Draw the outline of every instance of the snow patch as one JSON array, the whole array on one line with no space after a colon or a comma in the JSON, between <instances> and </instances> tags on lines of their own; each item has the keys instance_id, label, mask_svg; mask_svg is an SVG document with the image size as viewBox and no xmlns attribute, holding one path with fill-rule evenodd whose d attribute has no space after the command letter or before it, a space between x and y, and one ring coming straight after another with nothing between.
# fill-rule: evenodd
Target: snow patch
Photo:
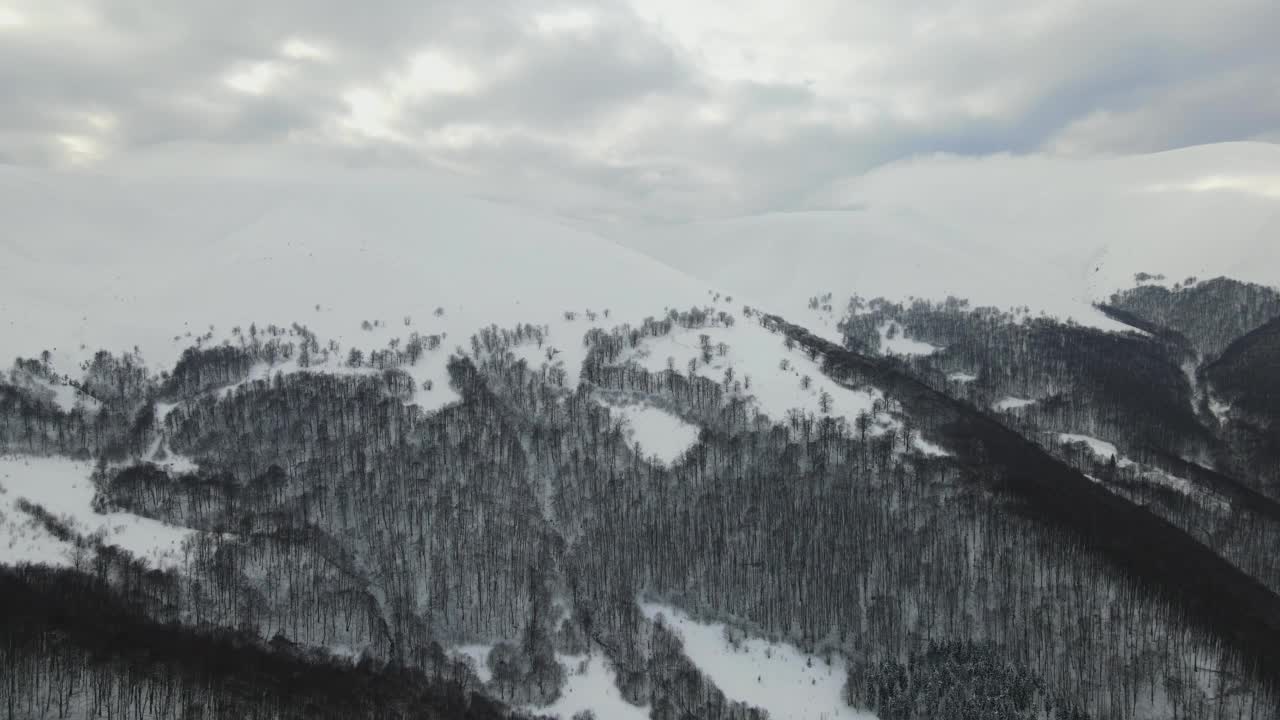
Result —
<instances>
[{"instance_id":1,"label":"snow patch","mask_svg":"<svg viewBox=\"0 0 1280 720\"><path fill-rule=\"evenodd\" d=\"M488 664L487 657L494 646L482 644L460 645L452 649L452 653L467 662L483 684L488 684L492 679L492 672Z\"/></svg>"},{"instance_id":2,"label":"snow patch","mask_svg":"<svg viewBox=\"0 0 1280 720\"><path fill-rule=\"evenodd\" d=\"M928 441L917 435L913 440L913 444L916 449L926 456L935 457L948 457L952 455L949 451L938 445Z\"/></svg>"},{"instance_id":3,"label":"snow patch","mask_svg":"<svg viewBox=\"0 0 1280 720\"><path fill-rule=\"evenodd\" d=\"M843 700L843 688L847 678L847 666L843 658L833 655L829 663L821 657L806 654L787 644L770 642L757 638L748 638L736 649L726 641L724 624L696 622L679 609L656 603L641 603L642 612L652 620L660 616L683 638L685 654L730 699L763 709L775 720L808 720L819 718L834 720L874 720L875 715L849 707Z\"/></svg>"},{"instance_id":4,"label":"snow patch","mask_svg":"<svg viewBox=\"0 0 1280 720\"><path fill-rule=\"evenodd\" d=\"M994 404L995 409L1002 412L1007 412L1013 410L1017 410L1026 407L1035 403L1035 400L1022 398L1013 396L1007 396Z\"/></svg>"},{"instance_id":5,"label":"snow patch","mask_svg":"<svg viewBox=\"0 0 1280 720\"><path fill-rule=\"evenodd\" d=\"M1230 404L1216 398L1210 393L1208 397L1208 404L1211 412L1221 425L1229 421L1232 408Z\"/></svg>"},{"instance_id":6,"label":"snow patch","mask_svg":"<svg viewBox=\"0 0 1280 720\"><path fill-rule=\"evenodd\" d=\"M650 405L639 404L609 405L610 411L623 419L629 437L645 456L654 457L663 464L672 465L699 440L699 428L668 412Z\"/></svg>"},{"instance_id":7,"label":"snow patch","mask_svg":"<svg viewBox=\"0 0 1280 720\"><path fill-rule=\"evenodd\" d=\"M952 373L947 376L948 380L959 383L969 383L977 380L978 375L969 373L958 372L956 373Z\"/></svg>"},{"instance_id":8,"label":"snow patch","mask_svg":"<svg viewBox=\"0 0 1280 720\"><path fill-rule=\"evenodd\" d=\"M1118 450L1114 444L1087 435L1062 433L1057 436L1060 443L1069 444L1082 443L1088 446L1092 453L1098 458L1105 461L1119 456Z\"/></svg>"}]
</instances>

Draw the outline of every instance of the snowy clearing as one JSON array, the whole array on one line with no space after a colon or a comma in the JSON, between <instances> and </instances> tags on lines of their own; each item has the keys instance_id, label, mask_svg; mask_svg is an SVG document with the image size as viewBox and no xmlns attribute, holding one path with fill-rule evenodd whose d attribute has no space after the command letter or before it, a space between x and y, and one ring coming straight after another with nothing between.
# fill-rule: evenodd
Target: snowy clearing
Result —
<instances>
[{"instance_id":1,"label":"snowy clearing","mask_svg":"<svg viewBox=\"0 0 1280 720\"><path fill-rule=\"evenodd\" d=\"M558 654L558 660L566 670L566 680L559 699L549 706L527 708L538 715L549 715L565 720L570 720L575 714L590 709L599 720L646 720L649 716L648 708L634 706L624 700L616 685L615 674L600 653L589 655L572 655Z\"/></svg>"},{"instance_id":2,"label":"snowy clearing","mask_svg":"<svg viewBox=\"0 0 1280 720\"><path fill-rule=\"evenodd\" d=\"M995 403L993 407L997 410L1003 412L1020 409L1026 407L1035 403L1035 400L1012 396L1008 396Z\"/></svg>"},{"instance_id":3,"label":"snowy clearing","mask_svg":"<svg viewBox=\"0 0 1280 720\"><path fill-rule=\"evenodd\" d=\"M952 373L948 375L948 379L954 382L961 383L969 383L978 379L976 374L958 372L956 373Z\"/></svg>"},{"instance_id":4,"label":"snowy clearing","mask_svg":"<svg viewBox=\"0 0 1280 720\"><path fill-rule=\"evenodd\" d=\"M1092 453L1098 458L1105 461L1119 456L1118 450L1114 444L1087 435L1062 433L1057 436L1060 443L1067 444L1083 443L1088 446Z\"/></svg>"},{"instance_id":5,"label":"snowy clearing","mask_svg":"<svg viewBox=\"0 0 1280 720\"><path fill-rule=\"evenodd\" d=\"M725 640L725 624L696 622L679 609L656 603L641 603L642 612L652 620L660 615L683 638L685 653L698 667L728 698L766 710L774 720L874 720L875 715L846 706L842 695L848 667L842 658L833 655L829 664L823 658L806 654L787 644L770 642L756 638L745 639L737 650Z\"/></svg>"},{"instance_id":6,"label":"snowy clearing","mask_svg":"<svg viewBox=\"0 0 1280 720\"><path fill-rule=\"evenodd\" d=\"M611 413L622 418L629 438L644 456L656 458L660 462L667 465L673 464L691 447L697 442L700 428L664 410L650 405L638 404L622 404L602 403L609 407Z\"/></svg>"},{"instance_id":7,"label":"snowy clearing","mask_svg":"<svg viewBox=\"0 0 1280 720\"><path fill-rule=\"evenodd\" d=\"M0 539L0 562L8 564L26 562L71 565L70 544L52 545L43 538L25 542L12 536L23 529L19 524L27 516L14 506L20 498L41 506L54 516L65 520L78 534L89 535L101 529L105 534L104 543L119 547L157 567L167 568L176 567L181 563L183 543L194 531L126 513L97 514L91 509L95 490L90 478L93 469L91 464L66 459L0 455L0 486L6 491L0 497L0 510L7 518L0 530L11 536Z\"/></svg>"},{"instance_id":8,"label":"snowy clearing","mask_svg":"<svg viewBox=\"0 0 1280 720\"><path fill-rule=\"evenodd\" d=\"M825 392L830 399L829 414L853 420L859 412L871 412L875 401L881 397L877 391L846 389L821 372L821 367L798 348L788 350L782 337L769 332L747 319L730 328L717 327L689 330L679 329L664 337L650 338L629 358L651 372L659 372L671 367L680 372L687 372L690 360L697 360L695 374L723 384L728 378L741 384L741 394L753 398L758 408L776 422L785 420L791 409L823 416L822 399ZM712 351L709 363L703 361L699 335L707 334Z\"/></svg>"}]
</instances>

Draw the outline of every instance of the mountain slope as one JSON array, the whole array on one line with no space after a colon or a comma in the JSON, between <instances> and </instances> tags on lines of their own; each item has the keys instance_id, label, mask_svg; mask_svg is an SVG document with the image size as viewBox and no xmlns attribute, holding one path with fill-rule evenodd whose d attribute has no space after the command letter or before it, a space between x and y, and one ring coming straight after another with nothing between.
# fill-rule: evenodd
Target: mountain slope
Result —
<instances>
[{"instance_id":1,"label":"mountain slope","mask_svg":"<svg viewBox=\"0 0 1280 720\"><path fill-rule=\"evenodd\" d=\"M3 171L0 181L16 206L0 272L1 353L24 358L0 374L0 451L14 454L0 483L0 531L14 536L0 563L34 559L92 571L140 623L168 623L170 644L203 627L236 627L250 645L274 637L290 673L352 657L384 680L425 672L457 690L564 717L590 706L619 716L751 720L825 712L914 717L937 705L928 685L979 716L1148 717L1263 716L1276 702L1280 602L1269 546L1280 524L1219 489L1228 476L1171 477L1140 452L1147 443L1199 462L1215 438L1195 413L1196 392L1170 340L975 311L963 303L873 304L844 319L832 343L834 312L812 278L842 282L828 291L962 293L1062 308L1101 325L1086 284L1048 277L1046 265L1069 266L1073 247L1046 253L973 234L954 244L945 223L912 209L863 216L880 236L852 266L836 212L772 218L756 239L772 256L733 256L733 235L682 250L750 281L750 295L730 295L650 257L548 220L401 179L358 175L348 182L186 180ZM788 706L759 675L789 656L807 665L789 684L812 685L812 704ZM35 704L45 676L38 646L22 642L22 681L0 688L0 698ZM155 570L117 523L175 538ZM815 296L808 329L768 313ZM26 636L12 623L0 625L0 644ZM91 633L75 637L66 654L79 659ZM933 667L899 667L901 658L929 656ZM876 359L847 349L862 344L890 352ZM680 628L722 627L713 641ZM782 232L802 228L810 253ZM201 674L177 657L174 672Z\"/></svg>"},{"instance_id":2,"label":"mountain slope","mask_svg":"<svg viewBox=\"0 0 1280 720\"><path fill-rule=\"evenodd\" d=\"M779 312L794 312L812 295L834 292L838 303L851 294L900 300L910 296L942 299L947 293L1005 310L1021 306L1113 330L1119 326L1090 306L1129 286L1136 272L1163 274L1171 281L1220 275L1268 284L1280 276L1280 146L1264 143L1228 143L1139 156L1082 159L1002 156L979 159L939 156L894 163L815 195L814 207L837 209L783 213L688 224L628 236L624 241L668 263L732 291L748 294Z\"/></svg>"},{"instance_id":3,"label":"mountain slope","mask_svg":"<svg viewBox=\"0 0 1280 720\"><path fill-rule=\"evenodd\" d=\"M707 301L705 286L650 259L571 228L496 204L401 183L379 182L282 183L124 179L15 170L5 175L6 204L17 211L8 217L0 273L0 306L5 322L0 358L56 347L55 361L81 359L78 344L117 351L140 345L145 358L159 365L172 364L185 344L171 339L186 330L201 336L212 323L219 340L235 325L302 322L324 337L345 338L366 319L399 325L405 315L426 322L438 306L459 334L485 325L547 320L568 310L611 309L626 317L659 313L665 304L685 307Z\"/></svg>"}]
</instances>

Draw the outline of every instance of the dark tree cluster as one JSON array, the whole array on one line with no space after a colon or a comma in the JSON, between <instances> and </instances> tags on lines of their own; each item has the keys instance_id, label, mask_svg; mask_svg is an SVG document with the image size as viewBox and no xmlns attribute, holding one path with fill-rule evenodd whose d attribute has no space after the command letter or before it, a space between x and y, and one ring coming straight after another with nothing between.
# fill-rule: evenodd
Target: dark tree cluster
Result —
<instances>
[{"instance_id":1,"label":"dark tree cluster","mask_svg":"<svg viewBox=\"0 0 1280 720\"><path fill-rule=\"evenodd\" d=\"M1043 680L1023 668L1010 664L996 647L983 643L933 642L923 649L912 651L905 663L890 660L851 671L846 690L850 704L872 709L881 720L931 720L935 718L954 720L986 720L993 718L1012 720L1087 720L1088 714L1046 690Z\"/></svg>"},{"instance_id":2,"label":"dark tree cluster","mask_svg":"<svg viewBox=\"0 0 1280 720\"><path fill-rule=\"evenodd\" d=\"M1112 295L1109 306L1131 314L1157 327L1173 331L1186 338L1200 357L1209 360L1216 359L1233 341L1269 321L1280 316L1280 291L1266 286L1219 277L1201 282L1192 282L1168 288L1160 285L1143 285Z\"/></svg>"},{"instance_id":3,"label":"dark tree cluster","mask_svg":"<svg viewBox=\"0 0 1280 720\"><path fill-rule=\"evenodd\" d=\"M435 672L416 671L367 660L353 666L320 651L304 649L280 637L268 643L256 636L224 628L194 629L153 620L142 606L98 578L70 571L0 567L0 637L0 710L9 718L242 718L246 720L331 718L489 720L521 717L467 689L456 668L440 665Z\"/></svg>"}]
</instances>

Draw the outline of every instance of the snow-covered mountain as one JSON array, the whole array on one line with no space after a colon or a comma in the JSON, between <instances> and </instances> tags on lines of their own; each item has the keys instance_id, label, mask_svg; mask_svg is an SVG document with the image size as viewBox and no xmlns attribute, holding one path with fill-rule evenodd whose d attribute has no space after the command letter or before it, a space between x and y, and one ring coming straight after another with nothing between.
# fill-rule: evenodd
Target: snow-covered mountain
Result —
<instances>
[{"instance_id":1,"label":"snow-covered mountain","mask_svg":"<svg viewBox=\"0 0 1280 720\"><path fill-rule=\"evenodd\" d=\"M947 714L981 694L987 714L1009 716L1012 697L1067 717L1204 717L1217 699L1219 677L1244 677L1224 714L1246 716L1272 700L1280 659L1280 572L1267 549L1280 539L1275 398L1244 401L1260 382L1274 362L1280 148L1235 143L1125 159L929 158L896 164L818 194L814 210L686 225L615 238L401 175L266 179L0 170L0 586L36 599L18 616L60 632L70 656L99 640L91 622L65 634L64 620L97 610L43 607L96 568L94 591L127 604L138 627L240 627L238 644L288 658L293 678L330 656L393 662L434 693L441 683L503 701L478 717L560 716L758 718L860 717L897 703ZM958 298L1077 320L1086 327L946 305L872 304L846 316L845 298ZM1130 290L1104 315L1093 304L1133 285L1136 272L1162 274L1169 287ZM1136 671L1111 674L1107 693L1082 668L1099 656ZM180 650L148 682L200 676ZM30 653L26 677L45 678L41 653ZM152 648L139 641L130 650L152 663ZM28 576L26 562L62 569Z\"/></svg>"},{"instance_id":2,"label":"snow-covered mountain","mask_svg":"<svg viewBox=\"0 0 1280 720\"><path fill-rule=\"evenodd\" d=\"M627 235L625 242L667 263L731 291L749 294L781 312L800 310L808 296L832 291L839 302L855 292L863 297L943 299L947 294L1003 309L1028 306L1031 310L1111 329L1117 326L1090 306L1132 283L1136 272L1165 275L1168 282L1221 275L1270 285L1280 278L1280 145L1265 143L1224 143L1146 155L1075 159L1043 156L925 157L895 163L814 194L810 211L785 212L687 224Z\"/></svg>"}]
</instances>

